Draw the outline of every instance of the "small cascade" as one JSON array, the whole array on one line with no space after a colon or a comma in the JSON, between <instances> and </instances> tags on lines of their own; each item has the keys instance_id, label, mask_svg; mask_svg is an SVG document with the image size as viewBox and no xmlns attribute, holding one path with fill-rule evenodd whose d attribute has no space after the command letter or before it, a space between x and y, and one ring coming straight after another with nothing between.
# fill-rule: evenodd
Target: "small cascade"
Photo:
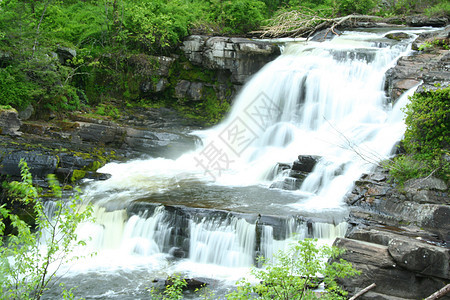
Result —
<instances>
[{"instance_id":1,"label":"small cascade","mask_svg":"<svg viewBox=\"0 0 450 300\"><path fill-rule=\"evenodd\" d=\"M143 256L149 256L162 253L171 254L176 250L178 257L185 257L192 261L197 263L218 265L231 268L247 266L251 266L259 255L269 258L279 250L284 248L290 240L308 238L331 239L345 234L347 223L341 222L336 225L322 222L307 221L297 217L264 217L257 218L235 215L225 212L220 213L216 211L192 210L186 211L181 208L171 208L160 205L151 209L142 208L138 213L134 212L128 217L126 209L108 212L103 208L96 207L95 212L97 228L93 230L91 226L84 227L84 231L90 231L92 240L90 245L100 251L113 250L126 255ZM89 232L80 232L81 236L88 236Z\"/></svg>"},{"instance_id":2,"label":"small cascade","mask_svg":"<svg viewBox=\"0 0 450 300\"><path fill-rule=\"evenodd\" d=\"M231 217L224 220L210 219L204 218L199 222L191 221L190 226L190 259L197 262L204 263L210 263L230 267L250 266L253 262L255 247L256 224L250 224L245 220Z\"/></svg>"}]
</instances>

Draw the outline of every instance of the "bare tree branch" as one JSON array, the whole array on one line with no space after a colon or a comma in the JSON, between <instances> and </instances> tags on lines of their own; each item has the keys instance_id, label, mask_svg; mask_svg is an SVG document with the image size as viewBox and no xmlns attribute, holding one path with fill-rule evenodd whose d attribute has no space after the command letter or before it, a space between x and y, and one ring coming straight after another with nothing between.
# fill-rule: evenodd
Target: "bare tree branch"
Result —
<instances>
[{"instance_id":1,"label":"bare tree branch","mask_svg":"<svg viewBox=\"0 0 450 300\"><path fill-rule=\"evenodd\" d=\"M376 285L377 284L373 283L372 284L363 289L356 294L348 300L354 300L361 296L362 295L366 293L370 290L376 287Z\"/></svg>"},{"instance_id":2,"label":"bare tree branch","mask_svg":"<svg viewBox=\"0 0 450 300\"><path fill-rule=\"evenodd\" d=\"M269 20L269 25L265 26L259 31L255 31L251 33L260 34L261 37L269 37L273 38L280 37L309 37L316 32L325 28L329 28L325 35L329 33L338 34L335 30L337 26L342 25L347 22L355 22L364 19L375 19L380 17L373 16L352 14L344 17L338 17L334 18L326 16L320 16L320 12L303 7L299 10L287 11L282 13Z\"/></svg>"}]
</instances>

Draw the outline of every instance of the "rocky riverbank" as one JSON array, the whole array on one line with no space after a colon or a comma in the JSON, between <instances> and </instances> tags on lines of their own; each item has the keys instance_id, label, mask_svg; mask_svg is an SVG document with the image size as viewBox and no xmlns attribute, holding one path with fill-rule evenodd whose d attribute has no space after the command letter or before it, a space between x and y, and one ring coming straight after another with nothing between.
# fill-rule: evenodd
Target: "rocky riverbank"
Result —
<instances>
[{"instance_id":1,"label":"rocky riverbank","mask_svg":"<svg viewBox=\"0 0 450 300\"><path fill-rule=\"evenodd\" d=\"M353 294L375 282L376 287L358 299L419 299L426 298L450 282L450 192L448 182L429 176L424 178L407 181L403 186L397 186L389 182L389 177L386 170L379 168L373 173L365 175L355 184L355 188L346 200L350 208L350 229L344 238L337 239L334 245L348 250L343 258L349 261L363 273L360 277L340 281L342 285ZM448 50L429 47L437 39L449 44L450 28L446 29L421 35L413 45L413 49L423 49L411 56L401 58L396 66L387 72L387 91L393 101L406 90L418 84L417 92L450 86L450 54ZM450 299L448 295L440 299Z\"/></svg>"}]
</instances>

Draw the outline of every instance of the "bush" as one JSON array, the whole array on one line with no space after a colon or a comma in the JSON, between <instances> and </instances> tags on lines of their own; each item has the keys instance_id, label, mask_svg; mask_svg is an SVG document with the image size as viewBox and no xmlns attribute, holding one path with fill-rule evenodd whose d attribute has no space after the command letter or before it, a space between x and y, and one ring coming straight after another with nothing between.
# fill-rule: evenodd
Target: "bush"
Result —
<instances>
[{"instance_id":1,"label":"bush","mask_svg":"<svg viewBox=\"0 0 450 300\"><path fill-rule=\"evenodd\" d=\"M328 264L327 259L332 258L337 259L342 252L339 248L325 246L319 247L316 240L306 239L295 243L289 250L279 252L275 257L273 262L265 261L263 269L253 268L251 272L260 283L253 285L245 279L238 283L239 285L236 291L227 295L227 299L231 300L238 299L284 299L288 300L297 299L346 299L346 292L339 287L336 282L336 278L343 278L359 274L359 272L352 268L351 264L341 259ZM317 286L317 277L320 273L324 278L323 280L325 287L322 293L318 296L311 288Z\"/></svg>"},{"instance_id":2,"label":"bush","mask_svg":"<svg viewBox=\"0 0 450 300\"><path fill-rule=\"evenodd\" d=\"M77 240L76 228L78 224L90 218L93 209L89 206L81 210L78 205L79 200L76 196L66 202L62 200L56 201L54 215L49 217L45 214L43 204L37 199L38 195L36 188L32 184L32 179L26 161L20 160L22 182L12 182L6 185L12 199L32 206L35 226L40 230L34 232L31 227L17 216L9 211L4 203L0 208L0 299L40 299L56 275L57 267L55 271L50 271L49 266L53 265L57 266L79 258L71 255L76 246L85 245L84 241ZM58 183L54 177L49 177L49 183L55 197L61 198L61 190ZM15 230L15 234L10 234L7 239L3 238L6 223L7 219Z\"/></svg>"},{"instance_id":3,"label":"bush","mask_svg":"<svg viewBox=\"0 0 450 300\"><path fill-rule=\"evenodd\" d=\"M394 179L402 185L408 179L423 177L432 174L445 180L448 180L450 175L450 162L448 158L450 154L450 86L436 91L427 91L420 93L415 93L410 99L411 102L405 107L405 121L407 128L404 137L403 143L407 154L395 158L386 165Z\"/></svg>"},{"instance_id":4,"label":"bush","mask_svg":"<svg viewBox=\"0 0 450 300\"><path fill-rule=\"evenodd\" d=\"M442 153L442 151L450 147L450 87L433 91L428 91L421 93L416 93L410 98L411 102L407 106L405 110L406 117L405 122L407 126L404 139L405 148L410 153L417 153L431 158Z\"/></svg>"},{"instance_id":5,"label":"bush","mask_svg":"<svg viewBox=\"0 0 450 300\"><path fill-rule=\"evenodd\" d=\"M375 0L338 0L338 12L342 15L347 15L356 13L359 14L366 14L370 13L371 10L375 8L376 4L377 4Z\"/></svg>"},{"instance_id":6,"label":"bush","mask_svg":"<svg viewBox=\"0 0 450 300\"><path fill-rule=\"evenodd\" d=\"M212 13L214 19L223 25L223 33L234 34L239 34L246 33L258 29L265 18L266 6L264 2L256 0L249 0L223 1L215 0L215 8Z\"/></svg>"}]
</instances>

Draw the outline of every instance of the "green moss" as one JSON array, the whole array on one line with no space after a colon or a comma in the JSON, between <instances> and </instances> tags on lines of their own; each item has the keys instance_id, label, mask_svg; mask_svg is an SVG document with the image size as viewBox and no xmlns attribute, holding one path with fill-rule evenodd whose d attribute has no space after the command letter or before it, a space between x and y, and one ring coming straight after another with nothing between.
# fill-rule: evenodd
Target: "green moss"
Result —
<instances>
[{"instance_id":1,"label":"green moss","mask_svg":"<svg viewBox=\"0 0 450 300\"><path fill-rule=\"evenodd\" d=\"M78 181L82 179L86 176L86 171L82 170L73 170L72 175L70 179L71 182L73 183Z\"/></svg>"}]
</instances>

